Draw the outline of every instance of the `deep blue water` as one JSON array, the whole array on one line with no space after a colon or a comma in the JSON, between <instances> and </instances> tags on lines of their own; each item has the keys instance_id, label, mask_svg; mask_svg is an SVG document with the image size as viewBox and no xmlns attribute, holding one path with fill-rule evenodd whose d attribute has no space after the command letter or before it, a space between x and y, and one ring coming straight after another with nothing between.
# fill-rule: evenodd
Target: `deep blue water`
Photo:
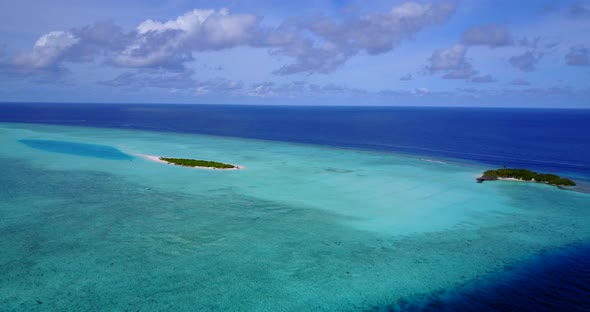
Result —
<instances>
[{"instance_id":1,"label":"deep blue water","mask_svg":"<svg viewBox=\"0 0 590 312\"><path fill-rule=\"evenodd\" d=\"M18 141L32 148L50 152L75 155L105 159L120 160L129 160L133 158L132 156L128 155L113 147L94 144L49 140L26 139Z\"/></svg>"},{"instance_id":2,"label":"deep blue water","mask_svg":"<svg viewBox=\"0 0 590 312\"><path fill-rule=\"evenodd\" d=\"M563 174L578 181L590 179L590 110L455 108L345 107L234 106L222 105L130 105L96 104L6 104L0 104L0 122L18 122L179 132L261 139L396 152L481 162L494 166L524 167ZM590 311L590 245L582 245L543 255L501 275L431 297L419 302L394 303L390 306L368 308L378 311L401 310L416 311Z\"/></svg>"},{"instance_id":3,"label":"deep blue water","mask_svg":"<svg viewBox=\"0 0 590 312\"><path fill-rule=\"evenodd\" d=\"M506 311L532 311L536 312L547 311L590 311L590 245L569 246L561 250L542 254L514 268L509 269L489 279L469 284L452 291L443 291L439 294L434 294L417 302L402 302L383 307L375 307L368 311L403 311L422 312L451 311L474 311L483 312Z\"/></svg>"},{"instance_id":4,"label":"deep blue water","mask_svg":"<svg viewBox=\"0 0 590 312\"><path fill-rule=\"evenodd\" d=\"M396 152L452 158L482 162L497 166L519 167L573 174L578 178L590 175L590 110L524 109L394 107L326 107L203 105L48 104L44 103L18 104L0 103L0 122L19 122L116 128L124 128L205 134L271 140Z\"/></svg>"}]
</instances>

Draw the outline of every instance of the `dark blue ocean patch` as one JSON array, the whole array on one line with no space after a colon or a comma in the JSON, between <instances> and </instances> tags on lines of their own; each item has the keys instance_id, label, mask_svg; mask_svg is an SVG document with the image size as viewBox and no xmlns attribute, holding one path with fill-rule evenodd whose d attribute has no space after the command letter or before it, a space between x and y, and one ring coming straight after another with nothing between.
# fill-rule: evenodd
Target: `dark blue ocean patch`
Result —
<instances>
[{"instance_id":1,"label":"dark blue ocean patch","mask_svg":"<svg viewBox=\"0 0 590 312\"><path fill-rule=\"evenodd\" d=\"M491 167L522 167L537 171L546 171L570 178L577 182L588 179L590 168L590 146L587 135L590 131L590 110L578 109L455 108L419 107L317 106L259 106L235 105L143 104L0 103L0 122L11 122L126 129L138 129L163 132L189 133L280 141L417 155L423 158L443 158L458 159L483 163Z\"/></svg>"},{"instance_id":2,"label":"dark blue ocean patch","mask_svg":"<svg viewBox=\"0 0 590 312\"><path fill-rule=\"evenodd\" d=\"M32 148L44 151L58 153L103 159L120 160L132 160L132 156L124 153L113 147L103 145L80 143L64 141L28 139L23 139L18 141Z\"/></svg>"},{"instance_id":3,"label":"dark blue ocean patch","mask_svg":"<svg viewBox=\"0 0 590 312\"><path fill-rule=\"evenodd\" d=\"M466 311L491 312L500 311L529 311L534 312L545 311L549 312L560 311L590 311L590 244L583 244L548 253L544 253L509 270L483 280L466 285L454 290L447 290L431 294L417 300L404 300L388 306L373 307L366 311L409 311L413 312Z\"/></svg>"}]
</instances>

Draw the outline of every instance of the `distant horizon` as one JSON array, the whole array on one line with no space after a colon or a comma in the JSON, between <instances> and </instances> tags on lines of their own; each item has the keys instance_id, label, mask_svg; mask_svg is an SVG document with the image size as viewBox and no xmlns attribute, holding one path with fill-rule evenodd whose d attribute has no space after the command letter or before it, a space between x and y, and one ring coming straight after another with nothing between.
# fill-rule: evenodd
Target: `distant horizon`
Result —
<instances>
[{"instance_id":1,"label":"distant horizon","mask_svg":"<svg viewBox=\"0 0 590 312\"><path fill-rule=\"evenodd\" d=\"M497 106L590 108L590 39L585 30L590 28L590 0L535 1L481 0L412 1L392 0L369 1L353 0L321 0L290 2L275 0L211 1L199 0L130 1L62 0L43 2L36 0L0 3L0 84L0 101L35 102L215 103L241 103L249 105L297 105L414 106L491 107Z\"/></svg>"},{"instance_id":2,"label":"distant horizon","mask_svg":"<svg viewBox=\"0 0 590 312\"><path fill-rule=\"evenodd\" d=\"M0 101L0 105L12 104L16 105L23 104L56 104L79 105L153 105L188 106L192 105L199 106L237 106L276 107L323 107L346 108L432 108L451 109L456 108L479 109L520 109L543 110L590 110L590 107L546 107L524 106L448 106L426 105L357 105L321 104L258 104L220 103L170 103L148 102L73 102L41 102L43 101L18 102Z\"/></svg>"}]
</instances>

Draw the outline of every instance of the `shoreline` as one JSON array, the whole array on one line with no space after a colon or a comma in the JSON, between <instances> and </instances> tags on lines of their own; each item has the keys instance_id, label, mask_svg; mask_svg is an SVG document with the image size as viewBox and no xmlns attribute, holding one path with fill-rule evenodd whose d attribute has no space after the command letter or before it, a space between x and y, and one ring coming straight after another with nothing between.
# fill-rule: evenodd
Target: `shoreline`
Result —
<instances>
[{"instance_id":1,"label":"shoreline","mask_svg":"<svg viewBox=\"0 0 590 312\"><path fill-rule=\"evenodd\" d=\"M484 179L484 181L489 181L487 182L496 181L511 181L520 182L539 183L551 185L545 182L537 181L533 179L531 180L527 180L510 177L506 178L507 177L498 177L492 180ZM480 179L484 178L484 175L480 175L478 178Z\"/></svg>"},{"instance_id":2,"label":"shoreline","mask_svg":"<svg viewBox=\"0 0 590 312\"><path fill-rule=\"evenodd\" d=\"M497 180L507 181L511 181L528 182L532 182L541 183L539 182L534 180L534 179L527 181L522 179L512 178L508 178L498 177Z\"/></svg>"},{"instance_id":3,"label":"shoreline","mask_svg":"<svg viewBox=\"0 0 590 312\"><path fill-rule=\"evenodd\" d=\"M564 187L574 187L577 185L573 180L550 173L539 173L528 169L508 168L505 165L504 168L492 170L487 170L482 174L483 175L475 180L479 183L483 183L485 181L504 180L513 181L521 181L546 184L556 186L561 188Z\"/></svg>"},{"instance_id":4,"label":"shoreline","mask_svg":"<svg viewBox=\"0 0 590 312\"><path fill-rule=\"evenodd\" d=\"M558 185L554 185L547 182L539 181L533 180L535 179L530 180L526 180L514 178L507 178L499 177L494 180L484 180L488 182L499 181L505 181L520 182L531 183L542 184L555 187L560 189L573 190L573 187L569 186ZM480 176L481 179L484 176Z\"/></svg>"},{"instance_id":5,"label":"shoreline","mask_svg":"<svg viewBox=\"0 0 590 312\"><path fill-rule=\"evenodd\" d=\"M241 170L245 169L245 167L240 165L235 165L231 164L236 167L234 168L217 168L198 166L187 166L179 165L162 160L159 156L143 154L136 154L136 155L148 160L155 162L171 165L179 166L183 167L200 169L215 170L229 171L236 170Z\"/></svg>"}]
</instances>

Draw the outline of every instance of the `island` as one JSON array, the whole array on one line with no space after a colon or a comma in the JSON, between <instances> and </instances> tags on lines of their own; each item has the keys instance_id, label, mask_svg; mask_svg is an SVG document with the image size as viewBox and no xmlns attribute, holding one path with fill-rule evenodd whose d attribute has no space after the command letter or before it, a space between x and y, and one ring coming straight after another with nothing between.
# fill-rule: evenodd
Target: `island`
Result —
<instances>
[{"instance_id":1,"label":"island","mask_svg":"<svg viewBox=\"0 0 590 312\"><path fill-rule=\"evenodd\" d=\"M556 186L576 186L575 182L569 179L558 176L554 174L547 174L539 173L526 169L521 169L501 168L503 169L489 170L485 171L481 177L477 178L477 182L481 183L485 181L504 180L531 181L532 182L543 183Z\"/></svg>"},{"instance_id":2,"label":"island","mask_svg":"<svg viewBox=\"0 0 590 312\"><path fill-rule=\"evenodd\" d=\"M189 159L181 158L159 157L159 161L160 160L167 163L181 166L192 167L198 167L218 169L240 169L240 167L235 165L222 163L220 162L203 160Z\"/></svg>"}]
</instances>

